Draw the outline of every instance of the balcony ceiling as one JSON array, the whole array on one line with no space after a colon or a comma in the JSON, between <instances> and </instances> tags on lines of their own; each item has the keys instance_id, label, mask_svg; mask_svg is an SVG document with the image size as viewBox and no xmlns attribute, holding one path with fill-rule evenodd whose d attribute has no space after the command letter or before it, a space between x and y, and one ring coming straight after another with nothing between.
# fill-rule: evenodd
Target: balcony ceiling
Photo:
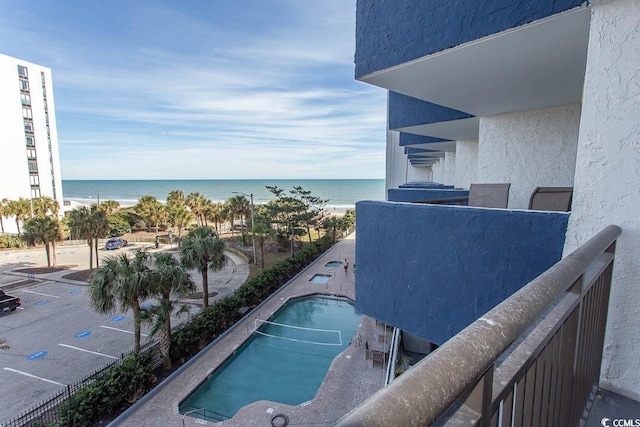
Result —
<instances>
[{"instance_id":1,"label":"balcony ceiling","mask_svg":"<svg viewBox=\"0 0 640 427\"><path fill-rule=\"evenodd\" d=\"M430 143L411 145L407 145L409 147L423 148L431 150L437 150L429 153L424 153L425 155L438 156L444 156L444 152L451 152L455 151L455 141L448 141L444 142Z\"/></svg>"},{"instance_id":2,"label":"balcony ceiling","mask_svg":"<svg viewBox=\"0 0 640 427\"><path fill-rule=\"evenodd\" d=\"M454 141L476 139L478 138L479 124L479 120L476 116L471 118L463 119L413 126L397 129L398 130L414 134L435 137Z\"/></svg>"},{"instance_id":3,"label":"balcony ceiling","mask_svg":"<svg viewBox=\"0 0 640 427\"><path fill-rule=\"evenodd\" d=\"M506 31L404 64L364 76L360 80L394 91L481 117L517 111L545 108L581 102L586 60L590 19L590 10L584 7L563 13L510 30ZM432 125L418 126L410 132L450 139L454 132L463 132L463 128L454 126L447 131L445 123L440 127ZM464 132L462 140L477 138L477 129L474 136Z\"/></svg>"}]
</instances>

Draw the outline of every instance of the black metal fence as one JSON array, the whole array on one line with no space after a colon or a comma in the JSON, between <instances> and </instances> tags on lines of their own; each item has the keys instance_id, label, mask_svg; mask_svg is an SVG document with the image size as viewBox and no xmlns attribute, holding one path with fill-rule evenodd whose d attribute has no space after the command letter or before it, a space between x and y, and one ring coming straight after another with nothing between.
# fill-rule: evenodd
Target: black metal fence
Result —
<instances>
[{"instance_id":1,"label":"black metal fence","mask_svg":"<svg viewBox=\"0 0 640 427\"><path fill-rule=\"evenodd\" d=\"M60 406L66 403L77 391L99 378L116 365L119 365L127 357L133 353L133 350L126 353L122 353L119 359L107 364L74 383L66 385L66 388L53 395L48 399L32 407L21 414L5 423L1 423L0 427L18 427L55 426L59 425L60 417L59 410ZM153 357L153 369L160 365L161 361L159 357L158 342L156 339L145 344L141 348L141 353L152 353Z\"/></svg>"}]
</instances>

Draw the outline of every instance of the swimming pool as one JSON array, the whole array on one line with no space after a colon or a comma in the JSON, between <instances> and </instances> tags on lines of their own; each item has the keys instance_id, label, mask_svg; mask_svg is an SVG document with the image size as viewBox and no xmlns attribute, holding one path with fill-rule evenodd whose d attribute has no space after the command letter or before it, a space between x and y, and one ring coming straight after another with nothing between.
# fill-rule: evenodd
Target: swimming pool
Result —
<instances>
[{"instance_id":1,"label":"swimming pool","mask_svg":"<svg viewBox=\"0 0 640 427\"><path fill-rule=\"evenodd\" d=\"M315 274L308 280L314 283L319 283L323 284L328 282L333 277L332 275L320 274Z\"/></svg>"},{"instance_id":2,"label":"swimming pool","mask_svg":"<svg viewBox=\"0 0 640 427\"><path fill-rule=\"evenodd\" d=\"M179 405L180 413L195 417L212 421L219 421L230 418L243 406L259 400L268 400L293 405L301 404L313 399L334 357L345 349L354 335L362 316L356 312L352 302L345 299L317 296L312 296L290 300L266 322L259 319L256 323L259 328L224 364L207 377L205 381Z\"/></svg>"}]
</instances>

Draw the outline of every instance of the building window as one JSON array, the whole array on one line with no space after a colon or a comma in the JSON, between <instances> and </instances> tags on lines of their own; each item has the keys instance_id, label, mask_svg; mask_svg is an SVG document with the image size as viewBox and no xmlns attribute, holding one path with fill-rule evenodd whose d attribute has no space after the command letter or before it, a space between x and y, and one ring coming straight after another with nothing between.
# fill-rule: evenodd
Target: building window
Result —
<instances>
[{"instance_id":1,"label":"building window","mask_svg":"<svg viewBox=\"0 0 640 427\"><path fill-rule=\"evenodd\" d=\"M39 176L37 175L30 175L30 184L32 187L35 186L39 186Z\"/></svg>"},{"instance_id":2,"label":"building window","mask_svg":"<svg viewBox=\"0 0 640 427\"><path fill-rule=\"evenodd\" d=\"M33 134L34 132L34 128L33 123L29 121L25 121L24 124L25 132Z\"/></svg>"},{"instance_id":3,"label":"building window","mask_svg":"<svg viewBox=\"0 0 640 427\"><path fill-rule=\"evenodd\" d=\"M27 158L31 160L36 159L36 150L34 149L27 149Z\"/></svg>"},{"instance_id":4,"label":"building window","mask_svg":"<svg viewBox=\"0 0 640 427\"><path fill-rule=\"evenodd\" d=\"M26 136L26 145L29 147L35 147L35 138L32 136Z\"/></svg>"},{"instance_id":5,"label":"building window","mask_svg":"<svg viewBox=\"0 0 640 427\"><path fill-rule=\"evenodd\" d=\"M20 90L24 92L29 92L29 85L28 81L24 80L20 80Z\"/></svg>"},{"instance_id":6,"label":"building window","mask_svg":"<svg viewBox=\"0 0 640 427\"><path fill-rule=\"evenodd\" d=\"M22 110L23 114L23 118L28 119L32 119L32 112L31 108L23 107Z\"/></svg>"},{"instance_id":7,"label":"building window","mask_svg":"<svg viewBox=\"0 0 640 427\"><path fill-rule=\"evenodd\" d=\"M32 188L31 191L31 197L34 198L39 198L40 196L40 188Z\"/></svg>"},{"instance_id":8,"label":"building window","mask_svg":"<svg viewBox=\"0 0 640 427\"><path fill-rule=\"evenodd\" d=\"M44 72L41 72L41 81L43 86L45 85L46 79L45 81L45 76Z\"/></svg>"},{"instance_id":9,"label":"building window","mask_svg":"<svg viewBox=\"0 0 640 427\"><path fill-rule=\"evenodd\" d=\"M38 171L37 162L36 160L28 160L28 164L29 172L32 173L36 173L36 175Z\"/></svg>"},{"instance_id":10,"label":"building window","mask_svg":"<svg viewBox=\"0 0 640 427\"><path fill-rule=\"evenodd\" d=\"M27 67L26 67L19 65L18 66L18 72L20 77L28 78L28 74Z\"/></svg>"},{"instance_id":11,"label":"building window","mask_svg":"<svg viewBox=\"0 0 640 427\"><path fill-rule=\"evenodd\" d=\"M29 94L23 94L25 93L21 94L21 101L23 106L31 106L31 99Z\"/></svg>"}]
</instances>

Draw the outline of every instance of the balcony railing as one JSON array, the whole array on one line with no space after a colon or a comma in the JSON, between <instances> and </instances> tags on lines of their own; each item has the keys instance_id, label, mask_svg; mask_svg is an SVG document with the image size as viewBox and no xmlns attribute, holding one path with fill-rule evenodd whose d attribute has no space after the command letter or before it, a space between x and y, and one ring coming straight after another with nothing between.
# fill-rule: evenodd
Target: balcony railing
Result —
<instances>
[{"instance_id":1,"label":"balcony railing","mask_svg":"<svg viewBox=\"0 0 640 427\"><path fill-rule=\"evenodd\" d=\"M425 359L341 419L338 426L437 425L503 425L542 425L577 426L599 378L616 240L622 230L616 226L608 226L586 243L449 340Z\"/></svg>"}]
</instances>

